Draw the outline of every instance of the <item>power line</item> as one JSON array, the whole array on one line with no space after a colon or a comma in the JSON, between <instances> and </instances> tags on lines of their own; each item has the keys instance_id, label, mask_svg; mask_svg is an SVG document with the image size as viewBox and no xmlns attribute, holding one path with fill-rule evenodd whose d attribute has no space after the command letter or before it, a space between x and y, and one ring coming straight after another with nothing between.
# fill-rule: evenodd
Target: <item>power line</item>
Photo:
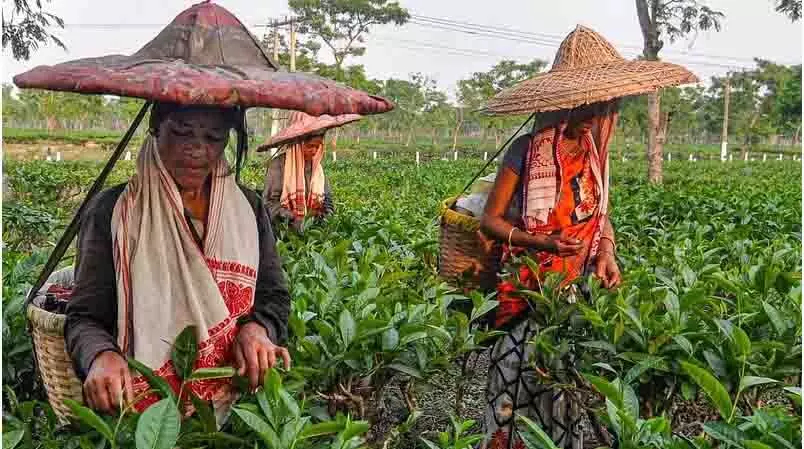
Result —
<instances>
[{"instance_id":1,"label":"power line","mask_svg":"<svg viewBox=\"0 0 804 449\"><path fill-rule=\"evenodd\" d=\"M542 33L522 31L514 29L480 24L449 19L425 16L413 14L411 22L421 26L427 26L470 34L494 37L512 37L535 43L543 44L556 45L563 41L564 36ZM665 50L665 53L672 53L682 56L690 56L754 63L753 59L749 58L669 50ZM617 43L619 47L642 51L642 45Z\"/></svg>"}]
</instances>

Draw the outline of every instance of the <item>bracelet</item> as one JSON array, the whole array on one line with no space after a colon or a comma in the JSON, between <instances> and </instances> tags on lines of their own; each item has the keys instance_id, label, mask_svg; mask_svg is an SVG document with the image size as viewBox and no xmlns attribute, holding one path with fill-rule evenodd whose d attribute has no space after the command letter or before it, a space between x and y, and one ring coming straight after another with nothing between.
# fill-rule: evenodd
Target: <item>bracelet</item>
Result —
<instances>
[{"instance_id":1,"label":"bracelet","mask_svg":"<svg viewBox=\"0 0 804 449\"><path fill-rule=\"evenodd\" d=\"M607 240L611 242L612 246L612 250L616 252L616 244L613 239L607 236L601 236L600 238L601 242L603 240Z\"/></svg>"},{"instance_id":2,"label":"bracelet","mask_svg":"<svg viewBox=\"0 0 804 449\"><path fill-rule=\"evenodd\" d=\"M511 239L512 239L513 232L518 229L517 227L513 226L510 230L508 236L508 246L511 247L512 245Z\"/></svg>"}]
</instances>

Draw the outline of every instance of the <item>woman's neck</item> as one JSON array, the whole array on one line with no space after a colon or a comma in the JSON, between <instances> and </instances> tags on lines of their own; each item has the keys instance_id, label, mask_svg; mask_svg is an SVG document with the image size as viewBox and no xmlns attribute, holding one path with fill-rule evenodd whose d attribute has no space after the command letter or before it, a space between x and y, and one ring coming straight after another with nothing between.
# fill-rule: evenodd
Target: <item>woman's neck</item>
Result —
<instances>
[{"instance_id":1,"label":"woman's neck","mask_svg":"<svg viewBox=\"0 0 804 449\"><path fill-rule=\"evenodd\" d=\"M192 217L201 220L206 221L207 212L209 204L209 200L211 187L210 179L208 178L198 189L185 189L179 188L179 190L184 206L189 212Z\"/></svg>"}]
</instances>

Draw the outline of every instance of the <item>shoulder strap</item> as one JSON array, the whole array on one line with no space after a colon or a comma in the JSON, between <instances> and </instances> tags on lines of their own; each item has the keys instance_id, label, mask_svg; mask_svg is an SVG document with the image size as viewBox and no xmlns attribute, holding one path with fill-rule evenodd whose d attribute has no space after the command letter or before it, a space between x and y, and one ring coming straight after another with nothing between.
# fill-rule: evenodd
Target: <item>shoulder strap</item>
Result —
<instances>
[{"instance_id":1,"label":"shoulder strap","mask_svg":"<svg viewBox=\"0 0 804 449\"><path fill-rule=\"evenodd\" d=\"M52 273L58 264L79 230L80 220L88 204L102 188L105 182L145 115L152 102L148 100L141 108L131 125L120 141L100 174L91 187L80 206L50 255L40 275L27 296L24 311Z\"/></svg>"},{"instance_id":2,"label":"shoulder strap","mask_svg":"<svg viewBox=\"0 0 804 449\"><path fill-rule=\"evenodd\" d=\"M472 185L485 171L503 151L507 148L509 144L520 132L536 115L534 111L526 120L518 129L518 130L511 135L497 150L494 154L484 165L471 179L464 187L460 193L455 196L455 200L449 206L450 208L454 207L455 203Z\"/></svg>"}]
</instances>

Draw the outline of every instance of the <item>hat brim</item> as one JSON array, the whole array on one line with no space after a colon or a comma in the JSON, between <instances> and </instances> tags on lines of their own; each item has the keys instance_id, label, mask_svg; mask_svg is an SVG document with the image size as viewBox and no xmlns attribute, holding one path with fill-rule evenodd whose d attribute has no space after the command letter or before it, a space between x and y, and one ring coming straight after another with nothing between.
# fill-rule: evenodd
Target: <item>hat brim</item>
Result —
<instances>
[{"instance_id":1,"label":"hat brim","mask_svg":"<svg viewBox=\"0 0 804 449\"><path fill-rule=\"evenodd\" d=\"M257 148L256 152L261 152L266 151L272 148L288 144L305 137L360 120L363 116L356 114L347 114L345 115L334 116L326 115L317 117L315 122L311 123L295 123L281 130L262 145Z\"/></svg>"},{"instance_id":2,"label":"hat brim","mask_svg":"<svg viewBox=\"0 0 804 449\"><path fill-rule=\"evenodd\" d=\"M187 105L208 105L226 107L264 107L303 111L309 115L374 114L390 111L395 106L389 100L347 87L315 75L295 72L275 71L266 66L228 66L192 64L179 59L145 59L132 56L114 55L102 57L82 59L49 66L38 66L13 78L15 85L21 88L33 88L89 94L114 95Z\"/></svg>"},{"instance_id":3,"label":"hat brim","mask_svg":"<svg viewBox=\"0 0 804 449\"><path fill-rule=\"evenodd\" d=\"M607 63L577 69L546 72L524 81L500 92L488 102L481 112L494 115L520 114L568 109L584 105L653 92L661 88L698 82L698 78L692 72L681 66L665 62L640 60Z\"/></svg>"}]
</instances>

